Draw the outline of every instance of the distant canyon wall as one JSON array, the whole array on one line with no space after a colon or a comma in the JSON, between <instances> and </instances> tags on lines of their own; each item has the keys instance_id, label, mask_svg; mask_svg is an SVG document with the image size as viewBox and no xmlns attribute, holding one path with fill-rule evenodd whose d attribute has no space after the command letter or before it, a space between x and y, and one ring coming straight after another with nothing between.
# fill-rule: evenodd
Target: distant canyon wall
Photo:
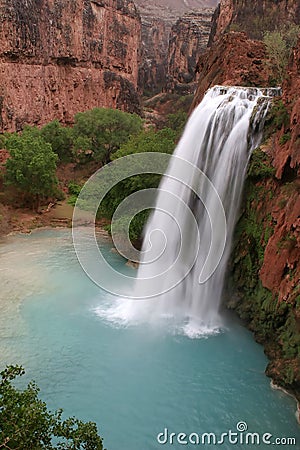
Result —
<instances>
[{"instance_id":1,"label":"distant canyon wall","mask_svg":"<svg viewBox=\"0 0 300 450\"><path fill-rule=\"evenodd\" d=\"M0 0L0 131L21 130L25 123L41 125L57 117L62 123L71 123L76 112L97 107L112 107L134 112L139 112L139 99L137 94L138 70L140 60L141 22L133 1L129 0L73 0L69 2L62 0Z\"/></svg>"},{"instance_id":2,"label":"distant canyon wall","mask_svg":"<svg viewBox=\"0 0 300 450\"><path fill-rule=\"evenodd\" d=\"M213 7L217 5L218 0L191 0L187 2L183 0L150 0L146 3L141 0L136 0L142 19L142 61L139 76L139 89L147 94L160 92L161 90L174 91L184 94L193 92L195 87L195 70L198 58L202 51L206 48L211 29L211 19L214 11Z\"/></svg>"},{"instance_id":3,"label":"distant canyon wall","mask_svg":"<svg viewBox=\"0 0 300 450\"><path fill-rule=\"evenodd\" d=\"M196 86L195 77L196 79L196 71L198 60L201 54L205 52L208 43L211 30L211 22L214 10L212 9L205 9L198 12L187 13L175 23L172 28L169 41L168 58L167 79L166 90L170 91L174 91L181 94L187 94L194 93Z\"/></svg>"}]
</instances>

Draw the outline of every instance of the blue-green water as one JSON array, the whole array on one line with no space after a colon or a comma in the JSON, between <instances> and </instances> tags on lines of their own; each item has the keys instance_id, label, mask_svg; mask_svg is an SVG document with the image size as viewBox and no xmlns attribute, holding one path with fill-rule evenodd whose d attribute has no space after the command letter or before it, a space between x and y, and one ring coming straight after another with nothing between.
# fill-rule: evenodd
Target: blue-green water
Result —
<instances>
[{"instance_id":1,"label":"blue-green water","mask_svg":"<svg viewBox=\"0 0 300 450\"><path fill-rule=\"evenodd\" d=\"M67 230L36 232L28 236L15 236L4 241L0 247L0 280L1 284L0 305L0 336L1 368L6 363L21 363L26 367L28 380L34 378L41 388L43 398L51 409L63 408L67 416L74 415L82 419L96 421L107 450L152 450L162 448L217 448L213 445L159 445L156 436L167 427L170 432L196 433L213 432L219 434L236 429L236 423L246 421L250 432L269 433L276 437L296 437L298 445L285 445L284 448L300 448L300 432L294 416L295 402L281 392L272 390L264 372L267 362L261 347L254 342L252 335L235 320L227 317L227 329L222 333L202 339L190 339L174 332L148 327L117 327L103 321L95 311L113 299L89 280L78 263L72 246L71 233ZM111 253L109 240L102 242L113 265L133 274L133 269L125 267L125 260ZM255 444L230 444L226 442L220 448L229 449L257 448ZM268 448L267 444L261 444L258 448Z\"/></svg>"}]
</instances>

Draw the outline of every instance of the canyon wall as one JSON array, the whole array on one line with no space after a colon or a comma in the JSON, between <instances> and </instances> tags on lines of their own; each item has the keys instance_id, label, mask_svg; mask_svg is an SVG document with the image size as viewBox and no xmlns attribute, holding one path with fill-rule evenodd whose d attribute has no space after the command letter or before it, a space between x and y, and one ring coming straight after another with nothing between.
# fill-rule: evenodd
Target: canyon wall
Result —
<instances>
[{"instance_id":1,"label":"canyon wall","mask_svg":"<svg viewBox=\"0 0 300 450\"><path fill-rule=\"evenodd\" d=\"M199 12L195 11L186 14L175 23L171 30L169 42L168 57L167 80L166 90L176 92L182 94L188 94L193 93L196 87L195 79L196 73L196 68L199 57L206 50L211 30L211 22L213 13L213 9L204 9Z\"/></svg>"},{"instance_id":2,"label":"canyon wall","mask_svg":"<svg viewBox=\"0 0 300 450\"><path fill-rule=\"evenodd\" d=\"M167 60L169 37L171 26L169 22L157 17L146 16L142 16L142 37L141 60L139 72L139 91L147 93L155 93L160 91L165 86L167 70Z\"/></svg>"},{"instance_id":3,"label":"canyon wall","mask_svg":"<svg viewBox=\"0 0 300 450\"><path fill-rule=\"evenodd\" d=\"M293 50L282 87L282 97L274 100L266 118L265 133L262 146L253 152L248 170L240 218L236 227L234 248L232 254L225 295L228 306L236 311L254 333L257 341L264 345L265 351L270 360L266 372L277 384L287 389L300 400L300 217L300 62L300 40ZM265 18L272 17L276 3L279 17L291 26L299 21L298 8L300 3L289 1L283 2L252 2L253 16L245 2L223 0L214 17L215 22L212 32L214 36L207 51L199 57L198 66L200 76L193 107L201 101L206 90L216 84L262 86L267 86L270 75L268 67L265 63L266 57L264 43L250 39L251 33L239 18L247 16L247 23L250 25L259 7L264 7ZM227 30L234 24L235 17L248 33ZM240 9L241 5L245 6L244 10Z\"/></svg>"},{"instance_id":4,"label":"canyon wall","mask_svg":"<svg viewBox=\"0 0 300 450\"><path fill-rule=\"evenodd\" d=\"M231 32L223 35L206 50L200 57L197 64L197 70L199 73L199 79L192 107L193 108L200 103L206 91L211 87L218 84L248 86L259 86L264 87L268 86L269 73L264 64L266 56L265 46L262 42L249 39L245 33L237 32Z\"/></svg>"},{"instance_id":5,"label":"canyon wall","mask_svg":"<svg viewBox=\"0 0 300 450\"><path fill-rule=\"evenodd\" d=\"M57 117L62 123L71 123L76 112L103 106L123 109L132 112L139 112L139 99L136 91L138 79L139 51L141 39L141 21L132 0L74 0L70 2L63 0L0 0L0 85L1 131L21 130L25 123L41 125Z\"/></svg>"},{"instance_id":6,"label":"canyon wall","mask_svg":"<svg viewBox=\"0 0 300 450\"><path fill-rule=\"evenodd\" d=\"M202 12L217 5L218 0L150 0L146 2L142 0L135 0L142 18L142 60L139 75L139 86L140 92L144 92L148 95L165 90L167 84L167 90L173 90L176 84L181 85L183 78L193 79L196 63L202 48L206 47L210 30L210 17L205 13L201 16ZM198 32L202 28L203 36ZM187 14L183 20L178 19Z\"/></svg>"},{"instance_id":7,"label":"canyon wall","mask_svg":"<svg viewBox=\"0 0 300 450\"><path fill-rule=\"evenodd\" d=\"M262 38L265 31L271 31L277 28L280 28L286 25L296 24L300 24L300 5L298 0L254 0L250 2L249 0L221 0L214 15L212 31L210 38L210 43L216 40L225 32L230 30L235 31L245 31L249 37L253 39L258 39Z\"/></svg>"},{"instance_id":8,"label":"canyon wall","mask_svg":"<svg viewBox=\"0 0 300 450\"><path fill-rule=\"evenodd\" d=\"M230 274L227 289L229 306L237 311L241 318L246 321L260 343L264 345L265 351L270 360L266 372L276 384L290 391L300 402L300 179L300 67L299 63L300 40L292 55L283 87L283 94L281 98L275 99L266 119L264 141L260 148L255 150L251 158L247 177L241 216L236 229L236 241L232 256Z\"/></svg>"}]
</instances>

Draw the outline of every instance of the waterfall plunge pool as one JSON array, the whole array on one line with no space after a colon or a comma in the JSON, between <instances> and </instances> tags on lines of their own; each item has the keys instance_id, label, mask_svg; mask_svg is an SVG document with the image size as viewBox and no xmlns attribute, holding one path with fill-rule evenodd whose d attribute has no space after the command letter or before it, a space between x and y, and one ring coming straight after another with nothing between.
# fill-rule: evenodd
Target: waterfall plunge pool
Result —
<instances>
[{"instance_id":1,"label":"waterfall plunge pool","mask_svg":"<svg viewBox=\"0 0 300 450\"><path fill-rule=\"evenodd\" d=\"M148 326L123 327L106 322L96 314L98 308L115 300L92 283L82 270L76 258L69 230L41 230L28 235L18 235L6 238L0 247L1 270L0 335L1 365L17 363L26 367L26 380L35 379L41 389L41 396L52 410L62 407L66 416L74 415L81 419L96 421L107 450L153 450L161 448L182 448L179 443L160 445L156 437L167 428L168 433L215 433L219 436L231 430L236 431L237 422L247 422L249 432L269 433L276 437L295 437L298 444L293 446L281 445L285 448L296 448L300 441L299 427L295 419L295 402L279 391L270 389L270 380L263 374L267 361L261 346L255 343L252 335L237 321L229 316L225 330L218 334L198 339L191 339L173 330L165 331ZM104 240L101 244L113 266L132 275L135 271L125 265L126 261L110 251L111 243ZM255 445L223 443L220 447L226 449L254 449ZM217 446L205 444L202 448L217 448ZM186 448L198 448L190 443ZM257 448L268 448L263 443Z\"/></svg>"}]
</instances>

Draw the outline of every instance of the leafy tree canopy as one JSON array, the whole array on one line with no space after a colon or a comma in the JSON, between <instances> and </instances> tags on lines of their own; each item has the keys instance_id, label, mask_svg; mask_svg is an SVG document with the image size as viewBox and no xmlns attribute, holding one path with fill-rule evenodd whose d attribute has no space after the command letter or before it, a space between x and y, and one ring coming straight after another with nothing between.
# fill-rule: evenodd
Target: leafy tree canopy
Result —
<instances>
[{"instance_id":1,"label":"leafy tree canopy","mask_svg":"<svg viewBox=\"0 0 300 450\"><path fill-rule=\"evenodd\" d=\"M72 149L73 145L73 132L72 128L67 127L63 127L58 120L54 120L44 126L41 130L41 134L45 141L51 144L53 150L58 156L60 161L66 162L72 159L73 155Z\"/></svg>"},{"instance_id":2,"label":"leafy tree canopy","mask_svg":"<svg viewBox=\"0 0 300 450\"><path fill-rule=\"evenodd\" d=\"M110 161L111 155L116 151L129 139L130 135L137 133L142 130L142 120L139 116L116 110L105 108L95 108L95 109L81 113L76 114L74 127L75 149L85 151L90 150L93 154L94 158L104 164Z\"/></svg>"},{"instance_id":3,"label":"leafy tree canopy","mask_svg":"<svg viewBox=\"0 0 300 450\"><path fill-rule=\"evenodd\" d=\"M296 25L292 25L287 27L283 27L274 31L267 31L264 35L264 44L265 42L268 57L267 66L272 72L275 83L281 83L284 79L286 75L286 68L288 64L292 49L296 44L300 31L300 27Z\"/></svg>"},{"instance_id":4,"label":"leafy tree canopy","mask_svg":"<svg viewBox=\"0 0 300 450\"><path fill-rule=\"evenodd\" d=\"M38 207L41 199L50 196L54 193L57 186L57 179L55 174L56 168L57 155L54 153L50 144L45 142L43 138L38 134L38 130L27 127L21 135L13 134L8 137L5 145L10 154L10 158L6 161L6 172L5 177L7 184L13 185L22 193L23 197L27 197L31 202L32 206Z\"/></svg>"},{"instance_id":5,"label":"leafy tree canopy","mask_svg":"<svg viewBox=\"0 0 300 450\"><path fill-rule=\"evenodd\" d=\"M119 150L113 156L113 160L132 154L146 152L156 152L172 154L175 147L175 141L177 137L177 132L169 128L164 128L157 132L151 129L130 137L127 143L123 144ZM110 219L120 203L131 194L143 189L157 188L161 178L159 174L146 173L128 178L114 186L101 204L100 213ZM145 210L136 215L131 222L130 227L130 239L133 240L140 238L142 234L143 228L149 216L149 211ZM122 229L122 221L120 218L120 229ZM118 230L118 223L114 229Z\"/></svg>"},{"instance_id":6,"label":"leafy tree canopy","mask_svg":"<svg viewBox=\"0 0 300 450\"><path fill-rule=\"evenodd\" d=\"M34 382L30 382L24 390L18 389L11 383L18 377L24 375L25 371L21 366L7 366L0 374L0 448L24 450L103 450L102 440L98 434L96 424L91 422L85 423L73 417L62 421L62 409L53 413L48 411L46 403L38 398L39 389Z\"/></svg>"}]
</instances>

